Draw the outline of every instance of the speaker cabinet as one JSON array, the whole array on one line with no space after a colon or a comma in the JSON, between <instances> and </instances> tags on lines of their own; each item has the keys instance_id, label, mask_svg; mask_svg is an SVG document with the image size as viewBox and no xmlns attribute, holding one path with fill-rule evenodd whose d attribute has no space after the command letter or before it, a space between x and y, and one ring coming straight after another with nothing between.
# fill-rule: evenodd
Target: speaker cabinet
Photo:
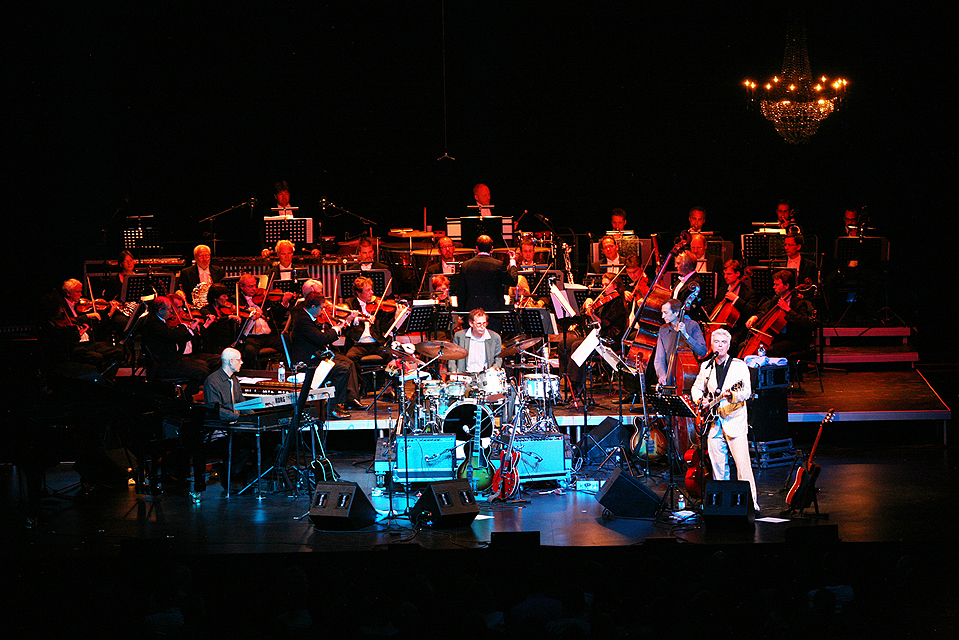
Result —
<instances>
[{"instance_id":1,"label":"speaker cabinet","mask_svg":"<svg viewBox=\"0 0 959 640\"><path fill-rule=\"evenodd\" d=\"M610 417L590 429L580 441L578 445L584 458L589 462L595 462L603 459L607 454L607 449L611 449L622 445L624 440L622 427L618 419Z\"/></svg>"},{"instance_id":2,"label":"speaker cabinet","mask_svg":"<svg viewBox=\"0 0 959 640\"><path fill-rule=\"evenodd\" d=\"M754 397L747 401L748 418L753 431L753 441L758 442L769 442L786 440L790 438L788 425L787 388L766 388L754 393Z\"/></svg>"},{"instance_id":3,"label":"speaker cabinet","mask_svg":"<svg viewBox=\"0 0 959 640\"><path fill-rule=\"evenodd\" d=\"M750 486L747 481L706 481L704 490L703 511L704 521L711 522L748 523L748 514L752 505L752 495Z\"/></svg>"},{"instance_id":4,"label":"speaker cabinet","mask_svg":"<svg viewBox=\"0 0 959 640\"><path fill-rule=\"evenodd\" d=\"M609 511L616 516L629 517L653 517L661 501L660 496L646 486L642 481L622 472L618 467L596 494L597 500Z\"/></svg>"},{"instance_id":5,"label":"speaker cabinet","mask_svg":"<svg viewBox=\"0 0 959 640\"><path fill-rule=\"evenodd\" d=\"M426 487L412 509L410 519L413 524L437 529L448 528L469 527L480 511L468 481L464 479L457 479L448 481L432 483Z\"/></svg>"},{"instance_id":6,"label":"speaker cabinet","mask_svg":"<svg viewBox=\"0 0 959 640\"><path fill-rule=\"evenodd\" d=\"M376 512L369 499L355 482L334 482L330 483L317 483L309 512L309 518L316 528L326 530L358 530L372 525L375 521Z\"/></svg>"}]
</instances>

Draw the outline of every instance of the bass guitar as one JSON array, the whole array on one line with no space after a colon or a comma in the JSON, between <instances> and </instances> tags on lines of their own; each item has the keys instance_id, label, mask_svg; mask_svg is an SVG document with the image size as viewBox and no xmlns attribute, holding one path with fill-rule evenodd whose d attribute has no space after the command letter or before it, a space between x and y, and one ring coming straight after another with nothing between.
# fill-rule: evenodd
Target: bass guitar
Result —
<instances>
[{"instance_id":1,"label":"bass guitar","mask_svg":"<svg viewBox=\"0 0 959 640\"><path fill-rule=\"evenodd\" d=\"M812 501L815 495L815 483L822 468L813 461L825 424L832 421L835 411L830 409L821 423L805 467L800 467L797 471L795 480L787 495L785 500L788 507L786 513L793 511L805 509Z\"/></svg>"}]
</instances>

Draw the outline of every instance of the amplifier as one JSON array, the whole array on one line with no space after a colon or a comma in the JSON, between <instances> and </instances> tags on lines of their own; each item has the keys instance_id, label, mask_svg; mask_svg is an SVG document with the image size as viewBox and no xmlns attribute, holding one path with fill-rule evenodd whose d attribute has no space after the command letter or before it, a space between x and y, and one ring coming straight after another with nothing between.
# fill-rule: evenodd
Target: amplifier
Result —
<instances>
[{"instance_id":1,"label":"amplifier","mask_svg":"<svg viewBox=\"0 0 959 640\"><path fill-rule=\"evenodd\" d=\"M553 480L566 482L570 480L572 451L567 436L557 432L538 435L516 436L514 443L514 450L520 453L517 465L520 482ZM496 444L492 456L495 465L499 462L500 452L507 445Z\"/></svg>"},{"instance_id":2,"label":"amplifier","mask_svg":"<svg viewBox=\"0 0 959 640\"><path fill-rule=\"evenodd\" d=\"M390 450L392 461L390 466L393 481L402 484L431 482L455 479L455 449L456 445L455 434L434 434L429 435L397 436Z\"/></svg>"}]
</instances>

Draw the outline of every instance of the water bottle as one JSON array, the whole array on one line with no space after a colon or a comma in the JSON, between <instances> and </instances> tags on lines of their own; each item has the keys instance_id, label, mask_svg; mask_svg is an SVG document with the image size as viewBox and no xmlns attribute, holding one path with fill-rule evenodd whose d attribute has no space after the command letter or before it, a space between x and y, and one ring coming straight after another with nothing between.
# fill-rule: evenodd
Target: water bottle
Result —
<instances>
[{"instance_id":1,"label":"water bottle","mask_svg":"<svg viewBox=\"0 0 959 640\"><path fill-rule=\"evenodd\" d=\"M277 371L278 382L282 383L286 383L286 374L285 365L280 361Z\"/></svg>"},{"instance_id":2,"label":"water bottle","mask_svg":"<svg viewBox=\"0 0 959 640\"><path fill-rule=\"evenodd\" d=\"M764 343L760 343L760 344L757 350L757 355L761 358L765 359L766 355L766 348Z\"/></svg>"},{"instance_id":3,"label":"water bottle","mask_svg":"<svg viewBox=\"0 0 959 640\"><path fill-rule=\"evenodd\" d=\"M677 510L681 511L685 510L686 506L686 500L685 496L682 492L678 492L677 503Z\"/></svg>"}]
</instances>

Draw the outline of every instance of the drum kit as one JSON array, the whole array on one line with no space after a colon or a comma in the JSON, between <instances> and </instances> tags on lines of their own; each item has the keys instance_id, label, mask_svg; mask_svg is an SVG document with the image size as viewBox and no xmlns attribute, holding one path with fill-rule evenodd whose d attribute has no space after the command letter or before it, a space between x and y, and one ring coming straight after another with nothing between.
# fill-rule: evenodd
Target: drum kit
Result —
<instances>
[{"instance_id":1,"label":"drum kit","mask_svg":"<svg viewBox=\"0 0 959 640\"><path fill-rule=\"evenodd\" d=\"M541 354L531 350L542 338L525 339L521 336L506 342L497 358L520 356L528 363L509 367L519 377L509 377L506 370L494 368L468 373L450 373L446 380L435 379L428 369L438 361L462 360L468 357L468 350L451 342L439 340L421 342L414 345L413 354L395 347L388 350L397 358L396 364L388 369L392 375L403 378L400 387L401 420L397 421L396 434L419 435L453 433L461 444L473 439L477 416L481 416L480 437L486 441L502 429L502 425L511 425L518 435L555 431L552 408L560 398L560 377L549 373L548 346L544 346Z\"/></svg>"}]
</instances>

